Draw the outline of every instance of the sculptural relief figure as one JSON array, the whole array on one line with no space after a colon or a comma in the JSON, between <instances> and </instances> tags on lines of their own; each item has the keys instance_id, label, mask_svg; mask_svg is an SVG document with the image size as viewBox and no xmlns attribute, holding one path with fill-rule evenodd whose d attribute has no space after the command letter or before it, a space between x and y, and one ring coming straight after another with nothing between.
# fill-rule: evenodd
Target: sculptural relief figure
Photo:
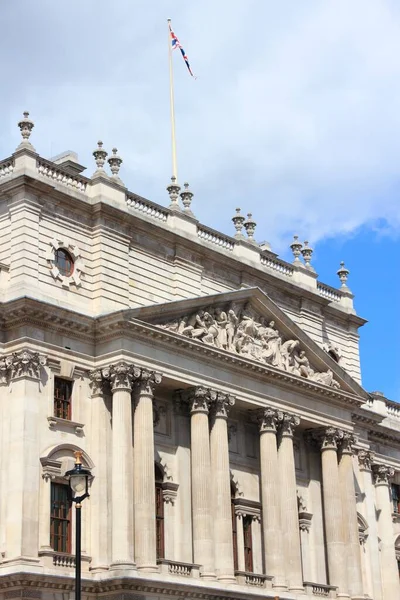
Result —
<instances>
[{"instance_id":1,"label":"sculptural relief figure","mask_svg":"<svg viewBox=\"0 0 400 600\"><path fill-rule=\"evenodd\" d=\"M323 373L315 372L311 366L305 350L300 348L300 341L291 339L284 341L273 320L267 322L266 317L258 317L250 305L246 305L242 310L237 304L226 307L210 307L160 326L173 332L202 342L207 345L234 353L246 358L257 361L298 376L332 387L339 388L339 383L334 380L333 373L330 369Z\"/></svg>"}]
</instances>

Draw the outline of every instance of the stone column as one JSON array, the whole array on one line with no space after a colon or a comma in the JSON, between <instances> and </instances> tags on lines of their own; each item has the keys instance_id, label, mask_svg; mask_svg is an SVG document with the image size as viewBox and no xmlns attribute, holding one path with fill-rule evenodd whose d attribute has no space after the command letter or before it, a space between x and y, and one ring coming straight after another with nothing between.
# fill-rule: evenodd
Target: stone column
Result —
<instances>
[{"instance_id":1,"label":"stone column","mask_svg":"<svg viewBox=\"0 0 400 600\"><path fill-rule=\"evenodd\" d=\"M5 561L27 559L31 562L38 561L38 523L40 486L39 435L38 436L41 401L41 370L46 362L46 358L30 350L22 350L6 358L10 372L11 386L7 400L6 409L9 413L9 443L7 451L8 472L6 494L7 501L6 538L6 554Z\"/></svg>"},{"instance_id":2,"label":"stone column","mask_svg":"<svg viewBox=\"0 0 400 600\"><path fill-rule=\"evenodd\" d=\"M206 388L197 387L187 391L187 396L191 404L191 464L192 486L192 512L194 563L201 565L200 575L207 580L215 578L214 563L214 551L213 528L211 513L211 470L208 415L210 401L216 399L216 393Z\"/></svg>"},{"instance_id":3,"label":"stone column","mask_svg":"<svg viewBox=\"0 0 400 600\"><path fill-rule=\"evenodd\" d=\"M8 485L8 455L9 433L10 429L9 420L10 417L8 409L8 396L10 392L9 385L9 366L7 360L4 358L0 360L0 399L1 417L0 428L1 436L0 440L1 448L1 463L0 494L0 523L5 524L7 520L7 503L5 491ZM3 525L0 529L0 552L5 553L6 545L6 529Z\"/></svg>"},{"instance_id":4,"label":"stone column","mask_svg":"<svg viewBox=\"0 0 400 600\"><path fill-rule=\"evenodd\" d=\"M52 477L47 473L42 473L40 486L39 531L39 551L51 551L50 540L50 530L51 486L51 481Z\"/></svg>"},{"instance_id":5,"label":"stone column","mask_svg":"<svg viewBox=\"0 0 400 600\"><path fill-rule=\"evenodd\" d=\"M214 509L213 513L214 535L215 563L217 578L225 582L236 583L234 572L231 502L229 459L227 420L230 407L236 402L234 397L221 392L217 392L217 398L212 402L211 410L210 452L211 464L211 479L213 490L212 502Z\"/></svg>"},{"instance_id":6,"label":"stone column","mask_svg":"<svg viewBox=\"0 0 400 600\"><path fill-rule=\"evenodd\" d=\"M299 525L296 480L294 456L293 439L294 428L298 426L300 422L300 417L285 412L279 428L279 439L278 460L280 488L281 520L284 545L284 549L286 573L286 579L288 583L289 589L295 592L303 592L303 586Z\"/></svg>"},{"instance_id":7,"label":"stone column","mask_svg":"<svg viewBox=\"0 0 400 600\"><path fill-rule=\"evenodd\" d=\"M316 433L321 443L321 451L324 512L329 584L338 587L338 598L349 598L348 589L344 525L337 455L338 442L343 438L343 431L329 427Z\"/></svg>"},{"instance_id":8,"label":"stone column","mask_svg":"<svg viewBox=\"0 0 400 600\"><path fill-rule=\"evenodd\" d=\"M390 599L400 598L400 591L399 576L394 544L395 539L392 518L392 506L389 493L389 482L394 474L394 469L384 465L373 465L373 470L375 481L375 489L377 509L379 514L378 519L378 529L380 540L380 550L383 596L384 600Z\"/></svg>"},{"instance_id":9,"label":"stone column","mask_svg":"<svg viewBox=\"0 0 400 600\"><path fill-rule=\"evenodd\" d=\"M108 570L109 561L108 550L108 487L107 483L108 459L109 454L108 449L109 419L103 396L104 386L104 380L100 369L90 371L91 405L90 452L95 464L92 474L94 476L91 488L91 499L90 503L91 511L90 528L91 550L92 559L91 566L91 571L96 572Z\"/></svg>"},{"instance_id":10,"label":"stone column","mask_svg":"<svg viewBox=\"0 0 400 600\"><path fill-rule=\"evenodd\" d=\"M353 460L353 446L355 442L355 436L345 431L340 446L339 476L342 504L345 538L346 560L348 580L348 590L353 600L363 600L365 596L363 588L360 545L359 538L355 489L354 483Z\"/></svg>"},{"instance_id":11,"label":"stone column","mask_svg":"<svg viewBox=\"0 0 400 600\"><path fill-rule=\"evenodd\" d=\"M312 572L310 550L310 539L309 541L311 522L312 518L312 514L304 511L300 511L299 516L300 539L301 545L302 568L303 580L307 582L317 581L312 577Z\"/></svg>"},{"instance_id":12,"label":"stone column","mask_svg":"<svg viewBox=\"0 0 400 600\"><path fill-rule=\"evenodd\" d=\"M155 386L161 382L161 374L142 369L138 383L138 393L134 416L134 496L135 518L135 553L138 570L153 572L157 572L156 555L155 491L154 435L153 424L153 394Z\"/></svg>"},{"instance_id":13,"label":"stone column","mask_svg":"<svg viewBox=\"0 0 400 600\"><path fill-rule=\"evenodd\" d=\"M279 467L277 445L277 424L283 420L283 413L271 408L259 410L258 416L260 425L260 455L261 479L262 520L266 574L273 577L273 586L276 591L282 591L286 589L283 547L283 533L281 523Z\"/></svg>"},{"instance_id":14,"label":"stone column","mask_svg":"<svg viewBox=\"0 0 400 600\"><path fill-rule=\"evenodd\" d=\"M362 506L363 514L368 524L368 536L365 541L366 555L366 573L370 588L367 592L375 600L382 600L382 587L380 561L376 559L380 554L378 538L378 531L375 501L375 492L372 480L372 465L374 458L374 453L366 450L358 450L358 457L359 467L361 478L360 485L363 498Z\"/></svg>"},{"instance_id":15,"label":"stone column","mask_svg":"<svg viewBox=\"0 0 400 600\"><path fill-rule=\"evenodd\" d=\"M112 542L111 557L112 561L111 568L129 569L134 567L133 538L133 481L131 395L134 376L134 365L121 361L103 370L103 377L110 380L112 395L112 468L111 485L112 515L111 522Z\"/></svg>"},{"instance_id":16,"label":"stone column","mask_svg":"<svg viewBox=\"0 0 400 600\"><path fill-rule=\"evenodd\" d=\"M244 539L243 520L244 514L239 511L235 513L236 519L237 541L238 570L238 571L245 572L244 549Z\"/></svg>"}]
</instances>

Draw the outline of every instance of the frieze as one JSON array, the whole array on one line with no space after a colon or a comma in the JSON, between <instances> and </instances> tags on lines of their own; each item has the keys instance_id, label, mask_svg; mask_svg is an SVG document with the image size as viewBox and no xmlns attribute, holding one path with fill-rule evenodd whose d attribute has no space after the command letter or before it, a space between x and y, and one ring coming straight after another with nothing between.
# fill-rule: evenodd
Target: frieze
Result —
<instances>
[{"instance_id":1,"label":"frieze","mask_svg":"<svg viewBox=\"0 0 400 600\"><path fill-rule=\"evenodd\" d=\"M339 389L341 385L333 378L333 372L329 369L325 372L315 371L311 366L305 351L301 348L299 340L291 339L285 339L276 328L273 320L269 321L263 317L257 315L249 305L241 307L233 303L225 309L220 307L203 309L170 322L157 325L159 327L219 349L254 360L320 384Z\"/></svg>"}]
</instances>

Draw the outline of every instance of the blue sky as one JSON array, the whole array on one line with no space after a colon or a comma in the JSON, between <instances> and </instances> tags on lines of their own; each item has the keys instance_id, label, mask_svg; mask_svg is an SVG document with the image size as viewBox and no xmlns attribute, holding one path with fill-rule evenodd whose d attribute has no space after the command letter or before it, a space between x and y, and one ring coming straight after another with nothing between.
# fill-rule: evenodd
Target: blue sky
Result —
<instances>
[{"instance_id":1,"label":"blue sky","mask_svg":"<svg viewBox=\"0 0 400 600\"><path fill-rule=\"evenodd\" d=\"M112 5L107 0L71 0L67 3L56 3L52 0L16 0L0 4L2 73L0 156L9 156L19 141L15 123L26 108L36 124L32 140L41 156L51 157L69 148L76 151L90 176L95 167L91 153L100 138L109 152L116 145L124 161L120 174L129 189L162 204L168 204L165 189L171 174L168 90L167 17L171 17L174 28L185 48L198 79L192 81L180 56L174 56L179 182L188 180L195 195L192 208L200 221L230 234L234 230L230 219L239 205L245 213L251 211L257 222L256 239L270 241L274 251L289 259L288 247L295 232L315 246L314 265L322 281L337 286L336 270L343 259L351 271L349 282L358 313L370 321L361 331L362 380L367 390L382 390L390 399L400 399L399 305L400 159L400 5L398 0L324 0L280 0L203 0L194 4L178 0L120 0Z\"/></svg>"}]
</instances>

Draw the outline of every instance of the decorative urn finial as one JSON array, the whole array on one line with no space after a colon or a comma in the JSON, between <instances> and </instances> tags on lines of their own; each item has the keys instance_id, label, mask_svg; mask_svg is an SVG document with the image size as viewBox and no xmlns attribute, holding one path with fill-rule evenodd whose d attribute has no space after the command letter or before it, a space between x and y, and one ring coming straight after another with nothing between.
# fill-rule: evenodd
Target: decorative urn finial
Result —
<instances>
[{"instance_id":1,"label":"decorative urn finial","mask_svg":"<svg viewBox=\"0 0 400 600\"><path fill-rule=\"evenodd\" d=\"M122 183L121 178L120 180L119 173L120 167L123 161L118 154L118 150L114 147L112 150L112 154L108 159L108 161L112 175L112 179L117 181L118 183Z\"/></svg>"},{"instance_id":2,"label":"decorative urn finial","mask_svg":"<svg viewBox=\"0 0 400 600\"><path fill-rule=\"evenodd\" d=\"M184 207L184 212L192 216L193 216L193 213L191 209L191 204L193 196L194 195L189 188L189 183L185 182L184 185L184 189L180 194L181 199Z\"/></svg>"},{"instance_id":3,"label":"decorative urn finial","mask_svg":"<svg viewBox=\"0 0 400 600\"><path fill-rule=\"evenodd\" d=\"M236 208L236 213L232 219L234 225L236 230L235 237L238 238L242 238L244 237L242 231L243 225L245 221L245 217L240 213L241 209L240 208Z\"/></svg>"},{"instance_id":4,"label":"decorative urn finial","mask_svg":"<svg viewBox=\"0 0 400 600\"><path fill-rule=\"evenodd\" d=\"M180 211L181 209L179 205L178 198L179 200L179 193L181 189L179 185L176 180L176 176L172 176L171 179L171 184L169 184L166 188L169 194L171 201L169 208L173 210L176 210Z\"/></svg>"},{"instance_id":5,"label":"decorative urn finial","mask_svg":"<svg viewBox=\"0 0 400 600\"><path fill-rule=\"evenodd\" d=\"M313 252L313 248L308 245L308 241L305 241L303 246L301 250L301 253L304 259L305 265L305 267L312 270L313 268L311 265L311 260Z\"/></svg>"},{"instance_id":6,"label":"decorative urn finial","mask_svg":"<svg viewBox=\"0 0 400 600\"><path fill-rule=\"evenodd\" d=\"M247 220L245 220L244 225L246 232L248 236L248 241L255 243L254 235L256 226L256 223L252 217L252 213L248 213L247 216Z\"/></svg>"},{"instance_id":7,"label":"decorative urn finial","mask_svg":"<svg viewBox=\"0 0 400 600\"><path fill-rule=\"evenodd\" d=\"M294 263L299 263L301 262L299 258L300 255L303 247L303 245L298 239L298 235L294 235L293 240L293 241L290 245L294 258Z\"/></svg>"},{"instance_id":8,"label":"decorative urn finial","mask_svg":"<svg viewBox=\"0 0 400 600\"><path fill-rule=\"evenodd\" d=\"M348 276L350 272L349 271L345 266L344 260L340 263L340 267L337 273L341 282L341 288L345 288L348 289L347 282Z\"/></svg>"},{"instance_id":9,"label":"decorative urn finial","mask_svg":"<svg viewBox=\"0 0 400 600\"><path fill-rule=\"evenodd\" d=\"M28 147L34 149L30 141L29 140L32 130L34 126L34 122L29 119L29 112L25 110L23 114L23 118L18 122L18 126L21 132L22 140L18 148L24 147Z\"/></svg>"},{"instance_id":10,"label":"decorative urn finial","mask_svg":"<svg viewBox=\"0 0 400 600\"><path fill-rule=\"evenodd\" d=\"M105 174L104 167L105 162L108 154L103 148L103 143L102 141L98 141L98 146L92 153L95 159L95 160L97 167L96 172L104 172Z\"/></svg>"}]
</instances>

